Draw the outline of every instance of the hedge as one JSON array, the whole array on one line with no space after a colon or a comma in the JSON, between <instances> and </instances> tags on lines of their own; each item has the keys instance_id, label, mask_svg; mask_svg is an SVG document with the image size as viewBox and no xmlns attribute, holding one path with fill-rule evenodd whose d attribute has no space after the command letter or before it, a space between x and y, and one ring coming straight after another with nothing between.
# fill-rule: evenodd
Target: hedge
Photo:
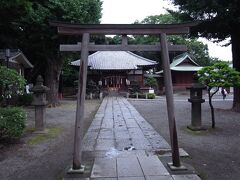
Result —
<instances>
[{"instance_id":1,"label":"hedge","mask_svg":"<svg viewBox=\"0 0 240 180\"><path fill-rule=\"evenodd\" d=\"M21 108L13 107L8 107L6 108L0 108L0 139L9 138L19 138L22 134L25 127L26 115L26 114Z\"/></svg>"},{"instance_id":2,"label":"hedge","mask_svg":"<svg viewBox=\"0 0 240 180\"><path fill-rule=\"evenodd\" d=\"M32 104L33 98L33 94L29 93L31 94L27 94L25 93L21 95L18 95L18 105L23 106L28 106Z\"/></svg>"}]
</instances>

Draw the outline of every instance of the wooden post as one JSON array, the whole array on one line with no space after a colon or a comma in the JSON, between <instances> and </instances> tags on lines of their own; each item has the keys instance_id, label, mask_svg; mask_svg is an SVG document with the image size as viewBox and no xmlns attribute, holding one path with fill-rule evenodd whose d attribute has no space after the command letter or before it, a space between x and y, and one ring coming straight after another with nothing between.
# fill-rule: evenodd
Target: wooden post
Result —
<instances>
[{"instance_id":1,"label":"wooden post","mask_svg":"<svg viewBox=\"0 0 240 180\"><path fill-rule=\"evenodd\" d=\"M125 33L123 36L122 34L122 45L128 45L128 41L127 36Z\"/></svg>"},{"instance_id":2,"label":"wooden post","mask_svg":"<svg viewBox=\"0 0 240 180\"><path fill-rule=\"evenodd\" d=\"M75 128L74 147L73 158L73 162L72 171L75 172L83 172L84 170L84 166L82 166L82 150L83 130L84 110L84 106L86 91L87 70L88 64L88 56L89 52L88 51L89 35L88 33L84 33L82 39L81 55L81 59L79 73L79 80L78 87L77 102L76 117Z\"/></svg>"},{"instance_id":3,"label":"wooden post","mask_svg":"<svg viewBox=\"0 0 240 180\"><path fill-rule=\"evenodd\" d=\"M178 144L177 133L176 127L174 110L173 93L172 79L171 74L169 58L167 42L166 35L165 33L161 33L160 37L161 51L161 57L163 64L164 80L166 96L167 106L168 115L169 127L171 143L172 153L172 165L169 167L172 169L176 169L181 167L180 159L179 154Z\"/></svg>"}]
</instances>

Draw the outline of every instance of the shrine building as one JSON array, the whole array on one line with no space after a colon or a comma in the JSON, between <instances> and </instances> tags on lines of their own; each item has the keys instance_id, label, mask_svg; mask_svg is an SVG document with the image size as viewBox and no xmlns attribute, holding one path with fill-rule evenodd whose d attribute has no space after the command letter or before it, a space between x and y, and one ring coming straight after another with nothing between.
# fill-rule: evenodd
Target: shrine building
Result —
<instances>
[{"instance_id":1,"label":"shrine building","mask_svg":"<svg viewBox=\"0 0 240 180\"><path fill-rule=\"evenodd\" d=\"M140 56L133 53L129 51L98 51L88 56L88 78L87 76L88 81L92 80L93 81L104 89L109 90L119 90L123 91L127 89L130 84L134 82L139 84L140 88L144 86L144 74L146 74L146 71L153 68L157 65L157 62ZM75 61L71 62L71 65L76 66L80 66L80 59Z\"/></svg>"}]
</instances>

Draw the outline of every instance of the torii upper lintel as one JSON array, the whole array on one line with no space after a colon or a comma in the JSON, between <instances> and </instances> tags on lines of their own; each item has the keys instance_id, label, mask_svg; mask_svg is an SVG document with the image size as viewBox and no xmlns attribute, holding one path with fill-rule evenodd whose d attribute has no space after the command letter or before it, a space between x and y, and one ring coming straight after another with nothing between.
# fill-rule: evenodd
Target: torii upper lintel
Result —
<instances>
[{"instance_id":1,"label":"torii upper lintel","mask_svg":"<svg viewBox=\"0 0 240 180\"><path fill-rule=\"evenodd\" d=\"M68 35L77 35L85 33L94 34L116 35L120 34L135 35L139 34L140 35L160 34L163 33L170 35L185 34L189 33L189 27L196 26L197 22L186 23L172 24L75 24L59 22L51 22L50 25L58 28L58 32L59 34Z\"/></svg>"},{"instance_id":2,"label":"torii upper lintel","mask_svg":"<svg viewBox=\"0 0 240 180\"><path fill-rule=\"evenodd\" d=\"M190 27L194 26L198 24L198 22L175 24L74 24L58 22L51 22L50 25L58 28L58 33L64 35L82 35L82 43L77 45L62 45L61 47L63 51L81 51L81 62L79 76L79 83L77 105L77 112L75 127L74 152L73 165L73 172L82 172L82 164L81 142L83 138L82 129L82 125L84 114L84 105L86 85L87 74L88 58L88 52L91 50L107 50L108 48L111 50L122 50L139 49L143 51L146 50L157 50L158 47L160 52L161 49L161 55L163 63L164 75L164 79L166 95L169 126L172 151L172 165L170 165L170 168L175 169L183 169L180 162L176 125L174 111L173 91L171 73L170 69L169 54L169 50L180 49L185 47L177 46L168 46L167 35L188 34ZM133 45L135 46L128 45L126 35L136 35L134 34L148 35L152 34L156 34L160 36L160 45L150 45L152 46L144 45L138 45ZM122 44L114 46L108 45L96 45L89 43L89 38L91 34L96 34L115 35L119 34L122 35Z\"/></svg>"}]
</instances>

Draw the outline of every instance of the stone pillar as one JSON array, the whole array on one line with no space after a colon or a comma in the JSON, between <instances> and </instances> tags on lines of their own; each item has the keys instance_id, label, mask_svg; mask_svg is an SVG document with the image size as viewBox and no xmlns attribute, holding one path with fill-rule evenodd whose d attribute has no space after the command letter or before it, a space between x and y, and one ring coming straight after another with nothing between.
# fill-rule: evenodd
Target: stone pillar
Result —
<instances>
[{"instance_id":1,"label":"stone pillar","mask_svg":"<svg viewBox=\"0 0 240 180\"><path fill-rule=\"evenodd\" d=\"M191 115L191 125L187 126L190 129L194 131L204 130L203 126L202 128L201 115L201 103L205 102L204 98L203 100L202 97L202 90L206 87L201 84L196 82L191 86L192 87L186 88L190 90L190 98L188 100L191 104L192 102Z\"/></svg>"},{"instance_id":2,"label":"stone pillar","mask_svg":"<svg viewBox=\"0 0 240 180\"><path fill-rule=\"evenodd\" d=\"M93 98L93 94L91 92L89 95L89 99L92 100Z\"/></svg>"},{"instance_id":3,"label":"stone pillar","mask_svg":"<svg viewBox=\"0 0 240 180\"><path fill-rule=\"evenodd\" d=\"M43 85L43 80L42 76L38 75L40 76L37 77L36 84L31 90L33 93L33 101L32 105L36 106L35 107L35 132L40 133L44 133L45 131L45 115L47 102L46 99L46 93L49 89L49 88Z\"/></svg>"},{"instance_id":4,"label":"stone pillar","mask_svg":"<svg viewBox=\"0 0 240 180\"><path fill-rule=\"evenodd\" d=\"M103 93L101 91L99 94L99 99L102 100L103 98Z\"/></svg>"}]
</instances>

